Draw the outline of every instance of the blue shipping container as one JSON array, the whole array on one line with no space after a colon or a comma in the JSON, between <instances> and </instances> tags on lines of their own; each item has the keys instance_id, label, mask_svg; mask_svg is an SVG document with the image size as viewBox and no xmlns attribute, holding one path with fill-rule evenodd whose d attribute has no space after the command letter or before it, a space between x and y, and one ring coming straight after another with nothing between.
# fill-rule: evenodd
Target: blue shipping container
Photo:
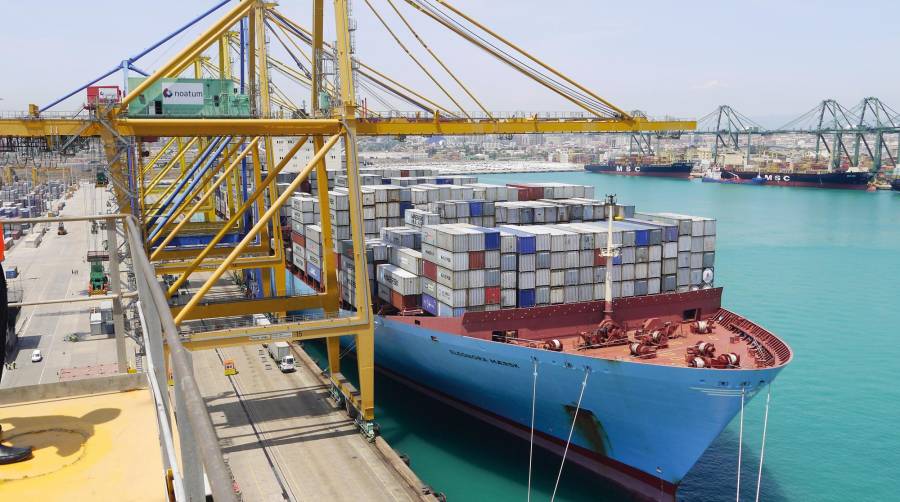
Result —
<instances>
[{"instance_id":1,"label":"blue shipping container","mask_svg":"<svg viewBox=\"0 0 900 502\"><path fill-rule=\"evenodd\" d=\"M518 307L522 308L535 307L535 289L519 289L518 292Z\"/></svg>"},{"instance_id":2,"label":"blue shipping container","mask_svg":"<svg viewBox=\"0 0 900 502\"><path fill-rule=\"evenodd\" d=\"M499 227L502 231L516 236L516 251L520 254L531 254L535 253L536 247L536 239L534 235L529 233L503 226Z\"/></svg>"},{"instance_id":3,"label":"blue shipping container","mask_svg":"<svg viewBox=\"0 0 900 502\"><path fill-rule=\"evenodd\" d=\"M307 263L307 275L313 279L321 282L321 272L319 268L311 264Z\"/></svg>"},{"instance_id":4,"label":"blue shipping container","mask_svg":"<svg viewBox=\"0 0 900 502\"><path fill-rule=\"evenodd\" d=\"M476 226L474 229L481 232L485 234L485 240L484 244L485 250L500 250L500 231L496 229L481 227Z\"/></svg>"},{"instance_id":5,"label":"blue shipping container","mask_svg":"<svg viewBox=\"0 0 900 502\"><path fill-rule=\"evenodd\" d=\"M468 201L469 207L469 217L479 217L483 215L483 201L479 200L472 200Z\"/></svg>"},{"instance_id":6,"label":"blue shipping container","mask_svg":"<svg viewBox=\"0 0 900 502\"><path fill-rule=\"evenodd\" d=\"M438 303L435 298L427 294L422 294L422 306L425 311L435 316L439 315Z\"/></svg>"}]
</instances>

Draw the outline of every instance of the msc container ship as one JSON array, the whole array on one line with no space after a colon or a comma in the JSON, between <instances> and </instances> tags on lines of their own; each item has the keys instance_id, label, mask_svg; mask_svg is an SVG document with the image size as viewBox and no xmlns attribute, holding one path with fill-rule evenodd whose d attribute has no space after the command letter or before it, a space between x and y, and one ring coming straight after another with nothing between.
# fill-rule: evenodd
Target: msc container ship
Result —
<instances>
[{"instance_id":1,"label":"msc container ship","mask_svg":"<svg viewBox=\"0 0 900 502\"><path fill-rule=\"evenodd\" d=\"M862 171L792 171L786 170L768 171L722 168L712 168L705 171L702 181L709 182L782 186L867 190L870 186L874 179L874 174Z\"/></svg>"},{"instance_id":2,"label":"msc container ship","mask_svg":"<svg viewBox=\"0 0 900 502\"><path fill-rule=\"evenodd\" d=\"M623 486L645 499L674 500L678 485L709 446L749 400L768 386L793 357L790 347L773 333L721 305L722 289L713 285L715 220L672 214L634 213L634 208L591 199L593 187L573 187L555 183L540 184L439 186L433 179L422 185L362 187L363 214L391 214L389 199L410 204L402 220L406 227L383 227L374 239L374 227L367 225L367 263L375 322L376 366L390 376L528 441L534 433L534 443ZM304 195L292 200L291 270L313 288L320 288L321 235L313 196ZM335 249L343 308L354 308L352 245L345 239ZM349 221L340 213L348 208L345 189L336 188L329 196L333 221ZM442 190L471 200L437 200Z\"/></svg>"},{"instance_id":3,"label":"msc container ship","mask_svg":"<svg viewBox=\"0 0 900 502\"><path fill-rule=\"evenodd\" d=\"M626 162L611 160L609 162L598 164L586 164L584 167L586 171L596 173L635 176L649 176L688 179L693 168L693 164L689 161L663 162L650 162L646 161Z\"/></svg>"}]
</instances>

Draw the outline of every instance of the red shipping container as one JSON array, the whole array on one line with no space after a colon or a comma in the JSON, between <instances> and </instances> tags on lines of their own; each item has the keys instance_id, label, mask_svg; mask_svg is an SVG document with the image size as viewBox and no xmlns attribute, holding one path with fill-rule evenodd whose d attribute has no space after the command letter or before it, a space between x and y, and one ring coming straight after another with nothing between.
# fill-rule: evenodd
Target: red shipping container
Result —
<instances>
[{"instance_id":1,"label":"red shipping container","mask_svg":"<svg viewBox=\"0 0 900 502\"><path fill-rule=\"evenodd\" d=\"M401 169L400 172L400 177L409 177L409 170Z\"/></svg>"},{"instance_id":2,"label":"red shipping container","mask_svg":"<svg viewBox=\"0 0 900 502\"><path fill-rule=\"evenodd\" d=\"M594 266L605 266L606 264L606 257L604 256L603 255L601 250L595 250L594 253Z\"/></svg>"},{"instance_id":3,"label":"red shipping container","mask_svg":"<svg viewBox=\"0 0 900 502\"><path fill-rule=\"evenodd\" d=\"M432 281L436 281L437 273L436 269L438 267L435 263L425 260L427 261L423 261L423 275Z\"/></svg>"},{"instance_id":4,"label":"red shipping container","mask_svg":"<svg viewBox=\"0 0 900 502\"><path fill-rule=\"evenodd\" d=\"M484 251L470 251L468 259L468 266L470 270L484 269L485 265L485 256Z\"/></svg>"},{"instance_id":5,"label":"red shipping container","mask_svg":"<svg viewBox=\"0 0 900 502\"><path fill-rule=\"evenodd\" d=\"M291 241L301 246L305 246L305 236L302 235L295 232L291 232Z\"/></svg>"},{"instance_id":6,"label":"red shipping container","mask_svg":"<svg viewBox=\"0 0 900 502\"><path fill-rule=\"evenodd\" d=\"M401 310L406 310L419 308L420 304L420 295L401 295L399 292L391 290L391 304L395 307Z\"/></svg>"},{"instance_id":7,"label":"red shipping container","mask_svg":"<svg viewBox=\"0 0 900 502\"><path fill-rule=\"evenodd\" d=\"M486 287L484 289L485 301L484 299L485 304L499 304L501 301L501 291L500 287Z\"/></svg>"}]
</instances>

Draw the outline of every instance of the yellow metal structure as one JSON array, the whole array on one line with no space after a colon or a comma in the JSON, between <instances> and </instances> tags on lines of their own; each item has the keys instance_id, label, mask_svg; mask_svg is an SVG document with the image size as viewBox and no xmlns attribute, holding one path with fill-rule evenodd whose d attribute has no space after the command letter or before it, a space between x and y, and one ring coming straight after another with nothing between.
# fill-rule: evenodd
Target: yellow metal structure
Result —
<instances>
[{"instance_id":1,"label":"yellow metal structure","mask_svg":"<svg viewBox=\"0 0 900 502\"><path fill-rule=\"evenodd\" d=\"M346 170L357 299L370 298L365 253L357 146L357 136L469 135L567 133L625 133L639 131L677 131L693 129L697 123L685 120L653 120L627 113L443 0L435 0L448 13L459 17L531 63L522 68L472 35L462 32L428 10L421 13L582 109L579 115L495 114L451 71L397 7L405 2L388 0L389 6L424 50L481 111L471 114L420 60L414 60L456 108L447 107L359 60L353 52L351 32L355 29L347 0L333 0L335 46L324 43L325 0L311 0L311 27L305 29L262 0L242 0L124 96L121 103L97 107L88 118L43 118L35 106L22 118L0 120L1 136L36 137L86 136L100 138L118 210L143 217L147 252L159 275L174 275L166 294L171 299L190 286L189 301L171 306L176 323L266 313L275 321L270 326L238 325L228 328L183 333L185 348L200 349L258 343L288 334L293 341L325 337L332 382L368 422L374 417L374 315L365 300L355 313L341 316L327 177L325 154L342 144ZM137 118L126 115L127 106L161 79L186 75L199 79L206 75L245 84L252 117L169 117ZM283 234L278 213L314 171L321 219L323 259L321 292L304 296L287 296ZM261 297L211 301L208 294L220 287L227 273L254 269L261 279ZM354 94L361 79L420 109L416 113L370 112ZM354 389L340 373L340 336L355 336L360 389ZM280 191L275 181L292 159L306 143L312 143L313 157ZM272 80L277 73L308 89L310 110L303 110ZM230 146L201 171L191 168L214 138L231 138ZM279 136L298 138L282 159L276 162L273 138ZM273 56L269 32L295 60L295 66ZM286 311L322 309L322 318L302 320L285 316ZM365 2L401 48L414 57L370 1ZM203 243L190 248L176 245L181 237L203 236ZM134 160L134 148L155 150L145 163L141 154ZM213 205L217 192L225 190L225 209ZM233 54L244 54L239 80ZM291 118L283 118L278 108L291 110ZM239 235L236 243L225 240L230 233ZM164 218L160 224L149 225L152 218ZM419 2L404 0L418 10Z\"/></svg>"}]
</instances>

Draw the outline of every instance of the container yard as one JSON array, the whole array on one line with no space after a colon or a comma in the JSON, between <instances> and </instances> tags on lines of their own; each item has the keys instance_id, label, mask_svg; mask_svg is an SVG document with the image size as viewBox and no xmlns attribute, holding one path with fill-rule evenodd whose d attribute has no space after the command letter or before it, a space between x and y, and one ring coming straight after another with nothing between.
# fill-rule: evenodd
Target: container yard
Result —
<instances>
[{"instance_id":1,"label":"container yard","mask_svg":"<svg viewBox=\"0 0 900 502\"><path fill-rule=\"evenodd\" d=\"M454 0L340 0L277 4L260 0L213 0L192 10L165 0L136 23L132 5L85 12L17 4L10 15L43 35L16 34L33 55L11 52L13 94L0 84L0 128L0 297L0 354L0 500L296 501L599 500L887 500L898 478L884 467L898 464L890 441L885 362L900 357L891 344L848 357L846 333L881 333L897 296L884 285L896 273L896 200L887 189L898 180L900 114L874 96L847 108L830 98L782 126L759 122L725 104L694 120L675 113L750 94L763 112L773 95L743 70L779 75L786 90L805 66L762 52L768 66L717 64L723 56L680 58L677 67L633 55L647 41L660 48L658 17L693 27L680 13L694 7L653 5L636 26L631 6L565 6L534 17ZM128 30L112 43L100 28L86 31L44 56L41 44L58 36L37 13L55 22ZM608 28L641 29L641 40L610 54L584 52L628 33ZM711 32L734 25L712 12ZM39 60L54 78L29 67ZM812 50L808 65L826 66ZM818 27L831 19L804 16Z\"/></svg>"}]
</instances>

